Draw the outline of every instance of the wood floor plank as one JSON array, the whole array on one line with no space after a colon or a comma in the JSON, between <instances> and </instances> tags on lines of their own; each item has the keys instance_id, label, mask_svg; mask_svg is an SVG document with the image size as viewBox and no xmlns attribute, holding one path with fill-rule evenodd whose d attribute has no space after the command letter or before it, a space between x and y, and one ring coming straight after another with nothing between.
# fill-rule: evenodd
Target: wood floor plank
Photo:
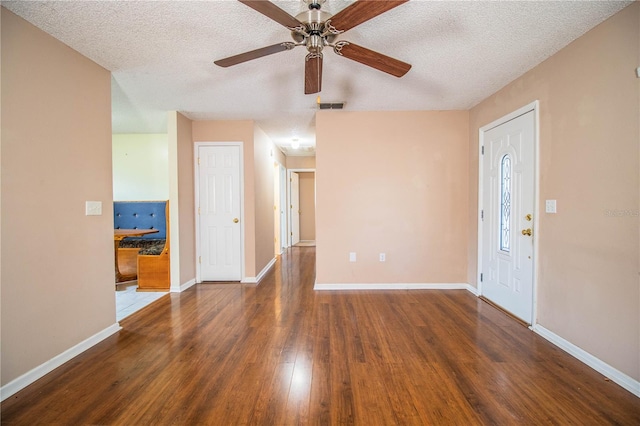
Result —
<instances>
[{"instance_id":1,"label":"wood floor plank","mask_svg":"<svg viewBox=\"0 0 640 426\"><path fill-rule=\"evenodd\" d=\"M298 247L287 250L258 286L235 283L201 283L179 294L169 294L121 322L123 329L1 403L2 425L66 424L139 425L396 425L595 424L640 425L640 399L554 346L502 312L464 290L315 291L315 247Z\"/></svg>"}]
</instances>

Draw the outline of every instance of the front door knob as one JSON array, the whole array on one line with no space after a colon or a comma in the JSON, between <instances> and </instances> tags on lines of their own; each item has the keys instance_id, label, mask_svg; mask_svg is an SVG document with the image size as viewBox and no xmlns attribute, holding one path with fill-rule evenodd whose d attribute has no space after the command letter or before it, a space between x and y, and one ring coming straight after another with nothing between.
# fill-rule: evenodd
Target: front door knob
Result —
<instances>
[{"instance_id":1,"label":"front door knob","mask_svg":"<svg viewBox=\"0 0 640 426\"><path fill-rule=\"evenodd\" d=\"M526 229L523 229L522 231L522 235L529 236L533 235L532 234L532 229L530 228Z\"/></svg>"},{"instance_id":2,"label":"front door knob","mask_svg":"<svg viewBox=\"0 0 640 426\"><path fill-rule=\"evenodd\" d=\"M234 223L238 223L239 221L239 219L238 218L234 218L233 221Z\"/></svg>"}]
</instances>

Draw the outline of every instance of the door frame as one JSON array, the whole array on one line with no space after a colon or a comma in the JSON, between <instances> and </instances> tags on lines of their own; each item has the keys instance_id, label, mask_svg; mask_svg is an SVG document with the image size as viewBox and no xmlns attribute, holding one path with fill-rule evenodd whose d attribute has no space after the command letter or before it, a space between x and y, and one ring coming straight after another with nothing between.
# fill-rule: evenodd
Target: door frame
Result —
<instances>
[{"instance_id":1,"label":"door frame","mask_svg":"<svg viewBox=\"0 0 640 426\"><path fill-rule=\"evenodd\" d=\"M245 229L244 224L245 220L244 201L244 143L240 141L231 141L227 142L194 142L194 199L195 203L194 207L195 223L195 250L196 272L196 283L201 283L201 260L200 233L199 210L200 194L199 189L200 185L199 168L199 160L198 155L200 147L212 147L235 146L239 147L240 199L240 221L241 273L241 281L245 279L246 275L245 270Z\"/></svg>"},{"instance_id":2,"label":"door frame","mask_svg":"<svg viewBox=\"0 0 640 426\"><path fill-rule=\"evenodd\" d=\"M287 211L286 207L287 203L287 171L286 167L278 162L278 172L279 198L278 203L281 211L278 211L279 221L279 227L280 234L278 238L279 242L279 247L276 254L282 254L288 245L287 230ZM280 213L284 211L284 214Z\"/></svg>"},{"instance_id":3,"label":"door frame","mask_svg":"<svg viewBox=\"0 0 640 426\"><path fill-rule=\"evenodd\" d=\"M484 145L485 137L485 133L492 129L529 112L533 111L534 127L533 141L534 145L533 171L534 175L533 179L534 183L534 210L533 227L534 231L533 236L532 293L532 314L530 320L530 330L537 322L537 305L539 238L540 229L539 224L540 207L539 190L540 179L539 166L540 162L539 139L539 101L536 100L484 126L480 127L479 131L478 150L478 185L477 228L478 232L477 247L477 274L476 279L478 295L483 296L483 285L481 278L483 259L483 247L482 217L481 217L483 206L483 156L480 151Z\"/></svg>"},{"instance_id":4,"label":"door frame","mask_svg":"<svg viewBox=\"0 0 640 426\"><path fill-rule=\"evenodd\" d=\"M316 182L315 178L316 170L315 168L294 168L290 169L287 169L287 180L286 184L287 190L287 205L290 206L291 204L291 185L292 173L303 173L310 172L314 173L314 210L315 208L315 198L316 192L315 190ZM291 233L292 228L291 219L290 208L286 208L287 214L287 248L292 247L292 239Z\"/></svg>"}]
</instances>

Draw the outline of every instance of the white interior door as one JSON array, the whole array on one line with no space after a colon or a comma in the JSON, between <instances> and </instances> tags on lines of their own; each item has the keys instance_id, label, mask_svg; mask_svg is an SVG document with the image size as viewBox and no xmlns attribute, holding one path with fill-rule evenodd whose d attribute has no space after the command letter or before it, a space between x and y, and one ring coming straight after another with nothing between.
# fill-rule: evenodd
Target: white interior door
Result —
<instances>
[{"instance_id":1,"label":"white interior door","mask_svg":"<svg viewBox=\"0 0 640 426\"><path fill-rule=\"evenodd\" d=\"M198 172L199 198L198 202L199 220L200 276L202 281L239 281L242 277L242 269L241 258L242 253L241 238L241 210L240 153L241 147L237 145L222 145L218 146L199 146L198 151L199 161Z\"/></svg>"},{"instance_id":2,"label":"white interior door","mask_svg":"<svg viewBox=\"0 0 640 426\"><path fill-rule=\"evenodd\" d=\"M482 157L483 178L482 183L482 263L481 267L482 295L524 321L531 324L533 309L533 246L534 182L534 112L530 111L489 130L484 133L484 153Z\"/></svg>"},{"instance_id":3,"label":"white interior door","mask_svg":"<svg viewBox=\"0 0 640 426\"><path fill-rule=\"evenodd\" d=\"M299 193L299 177L298 173L292 172L290 182L290 197L291 201L290 205L291 231L290 233L291 237L291 246L297 244L300 240L300 216Z\"/></svg>"}]
</instances>

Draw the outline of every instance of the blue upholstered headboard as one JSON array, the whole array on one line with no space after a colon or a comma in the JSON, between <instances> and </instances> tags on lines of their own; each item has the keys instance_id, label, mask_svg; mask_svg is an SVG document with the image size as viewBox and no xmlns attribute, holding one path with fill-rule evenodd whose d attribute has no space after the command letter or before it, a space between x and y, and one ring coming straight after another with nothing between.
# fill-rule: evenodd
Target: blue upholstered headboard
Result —
<instances>
[{"instance_id":1,"label":"blue upholstered headboard","mask_svg":"<svg viewBox=\"0 0 640 426\"><path fill-rule=\"evenodd\" d=\"M114 229L158 229L159 233L149 234L139 238L152 239L166 239L166 207L167 201L118 201L114 203Z\"/></svg>"}]
</instances>

